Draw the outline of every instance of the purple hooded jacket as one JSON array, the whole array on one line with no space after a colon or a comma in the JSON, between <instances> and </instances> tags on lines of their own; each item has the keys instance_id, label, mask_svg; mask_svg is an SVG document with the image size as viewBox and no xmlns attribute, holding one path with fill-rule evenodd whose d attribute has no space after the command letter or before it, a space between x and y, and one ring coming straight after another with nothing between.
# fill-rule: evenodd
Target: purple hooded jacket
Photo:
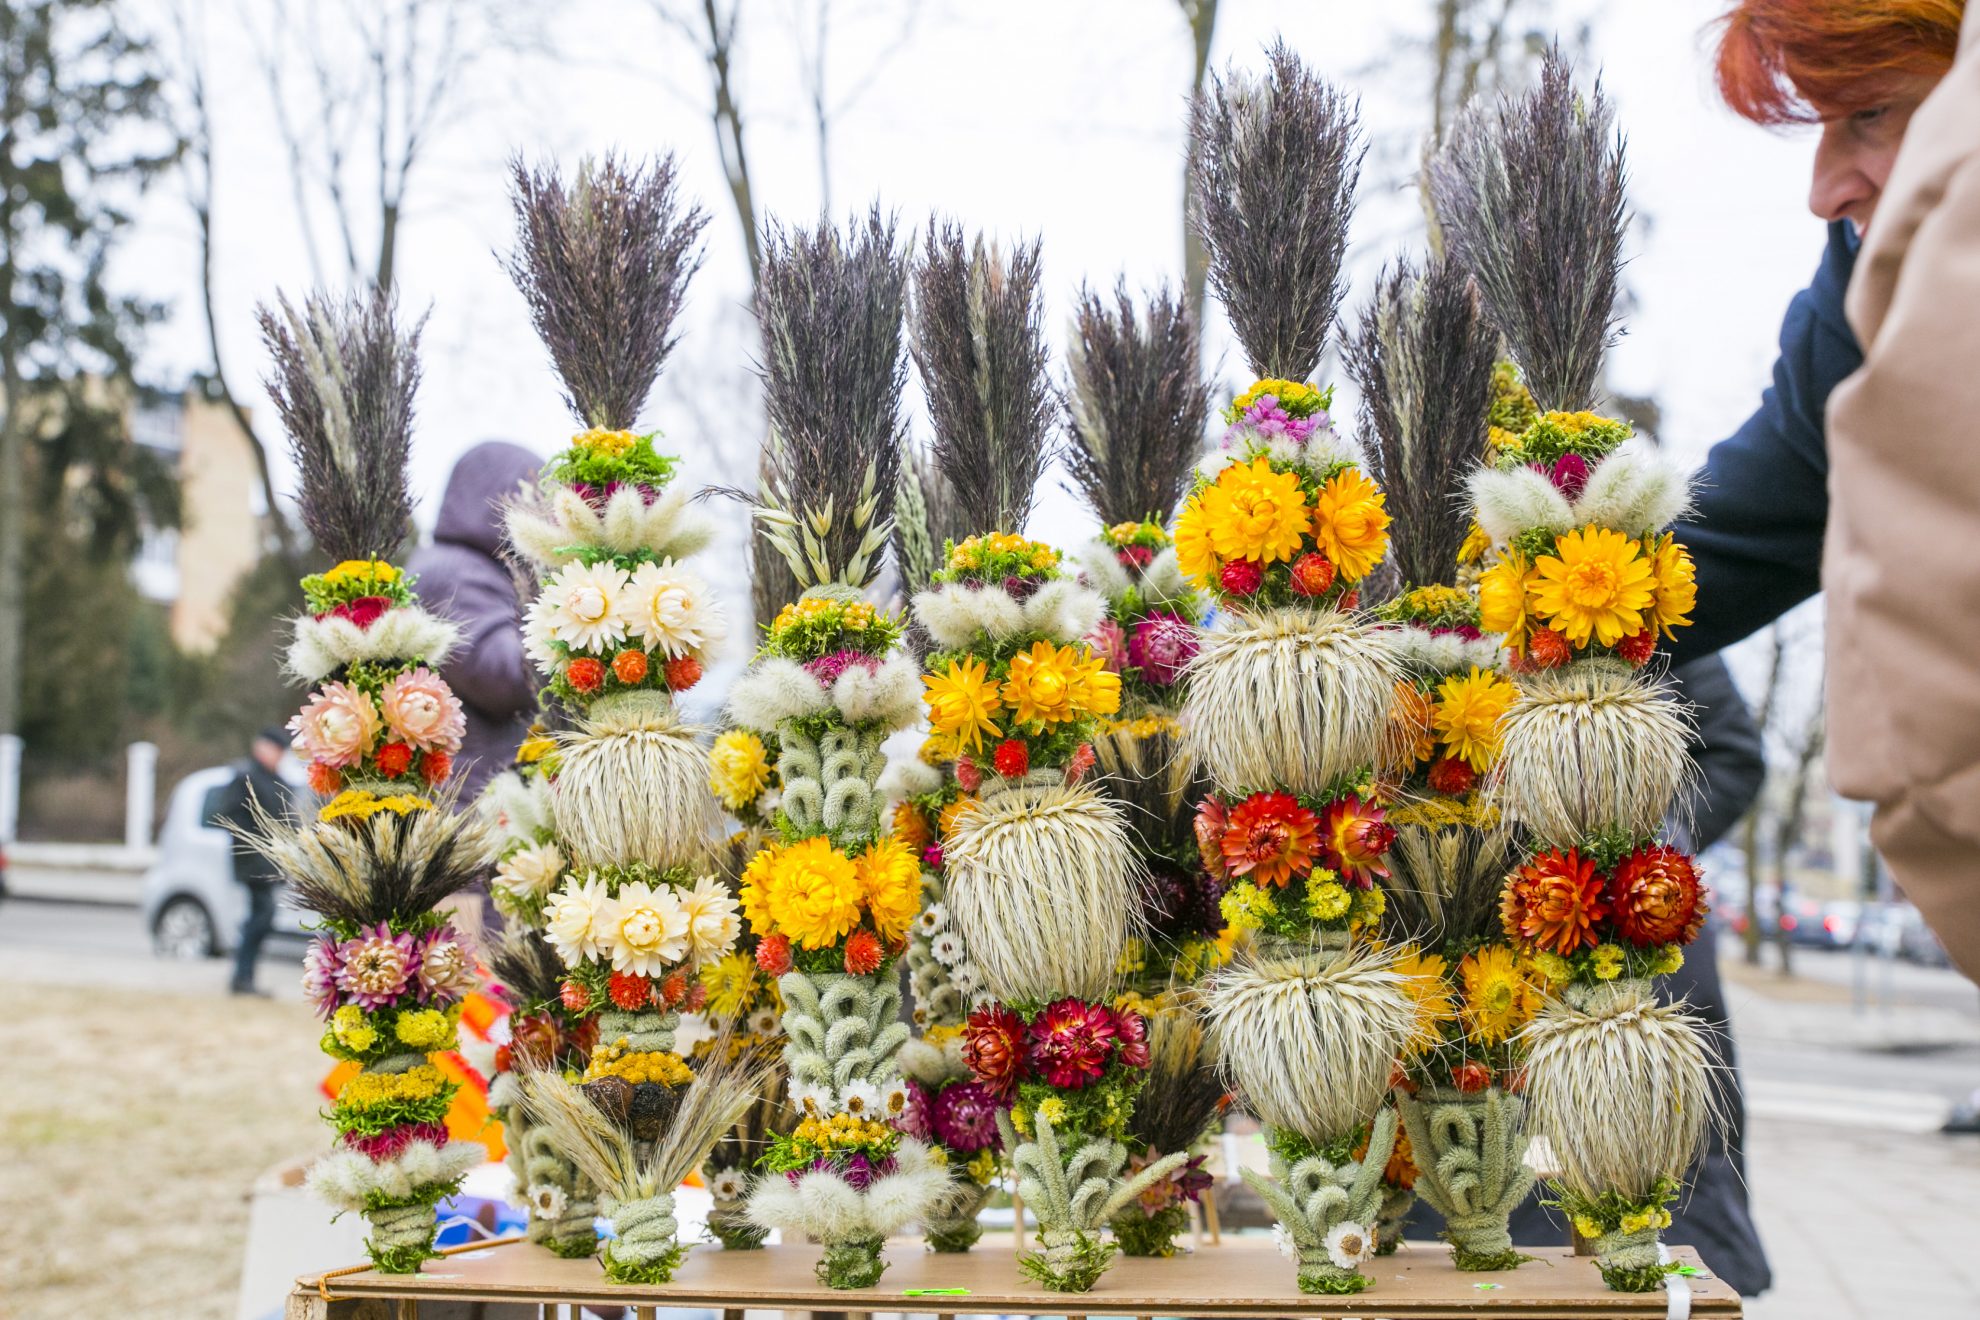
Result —
<instances>
[{"instance_id":1,"label":"purple hooded jacket","mask_svg":"<svg viewBox=\"0 0 1980 1320\"><path fill-rule=\"evenodd\" d=\"M489 440L472 447L457 460L443 496L431 544L421 547L410 560L417 595L424 607L461 625L461 641L442 673L466 708L466 733L454 775L466 799L509 764L537 709L538 677L523 652L520 603L510 573L499 556L504 540L501 505L523 482L535 482L543 461L519 444Z\"/></svg>"}]
</instances>

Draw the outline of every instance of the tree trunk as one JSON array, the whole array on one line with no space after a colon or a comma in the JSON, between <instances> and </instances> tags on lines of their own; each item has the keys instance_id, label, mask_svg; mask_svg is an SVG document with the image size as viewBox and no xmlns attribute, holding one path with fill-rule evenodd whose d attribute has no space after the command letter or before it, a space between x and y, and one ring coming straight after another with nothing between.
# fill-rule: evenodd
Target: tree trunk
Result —
<instances>
[{"instance_id":1,"label":"tree trunk","mask_svg":"<svg viewBox=\"0 0 1980 1320\"><path fill-rule=\"evenodd\" d=\"M1196 162L1196 153L1193 135L1187 135L1183 187L1185 280L1187 304L1193 324L1201 328L1206 298L1208 253L1190 220L1189 212ZM1181 0L1183 11L1190 25L1193 43L1192 103L1201 92L1208 70L1212 47L1218 0Z\"/></svg>"},{"instance_id":2,"label":"tree trunk","mask_svg":"<svg viewBox=\"0 0 1980 1320\"><path fill-rule=\"evenodd\" d=\"M19 732L23 653L22 634L25 617L26 428L21 416L22 388L18 318L10 314L0 326L0 443L0 735ZM21 180L16 178L14 128L23 118L21 79L9 68L5 77L4 105L0 107L0 293L9 309L14 307Z\"/></svg>"},{"instance_id":3,"label":"tree trunk","mask_svg":"<svg viewBox=\"0 0 1980 1320\"><path fill-rule=\"evenodd\" d=\"M703 9L709 37L708 61L714 81L714 102L713 117L719 154L730 189L731 199L744 235L752 290L757 282L761 260L760 241L739 108L734 98L730 78L730 54L734 26L724 33L714 0L704 0Z\"/></svg>"}]
</instances>

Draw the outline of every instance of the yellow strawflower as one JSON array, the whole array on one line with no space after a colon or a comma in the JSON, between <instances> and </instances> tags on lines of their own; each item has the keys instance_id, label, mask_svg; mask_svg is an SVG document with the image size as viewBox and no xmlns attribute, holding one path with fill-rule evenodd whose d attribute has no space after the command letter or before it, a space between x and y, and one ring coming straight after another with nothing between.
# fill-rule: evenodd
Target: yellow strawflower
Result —
<instances>
[{"instance_id":1,"label":"yellow strawflower","mask_svg":"<svg viewBox=\"0 0 1980 1320\"><path fill-rule=\"evenodd\" d=\"M1222 560L1245 559L1267 564L1293 558L1299 551L1308 528L1310 512L1295 474L1274 470L1267 458L1259 457L1248 464L1234 463L1221 470L1214 484L1199 493L1202 519L1212 548Z\"/></svg>"},{"instance_id":2,"label":"yellow strawflower","mask_svg":"<svg viewBox=\"0 0 1980 1320\"><path fill-rule=\"evenodd\" d=\"M735 729L724 733L715 739L710 751L710 788L730 811L739 811L755 801L770 784L771 770L764 742L749 730Z\"/></svg>"},{"instance_id":3,"label":"yellow strawflower","mask_svg":"<svg viewBox=\"0 0 1980 1320\"><path fill-rule=\"evenodd\" d=\"M1450 675L1439 684L1433 719L1435 730L1450 756L1464 760L1474 771L1485 772L1500 748L1500 723L1517 695L1517 688L1503 676L1474 667L1465 676Z\"/></svg>"},{"instance_id":4,"label":"yellow strawflower","mask_svg":"<svg viewBox=\"0 0 1980 1320\"><path fill-rule=\"evenodd\" d=\"M719 1020L736 1018L753 1002L757 989L756 968L751 954L733 951L702 968L699 978L708 991L707 1010L711 1017Z\"/></svg>"},{"instance_id":5,"label":"yellow strawflower","mask_svg":"<svg viewBox=\"0 0 1980 1320\"><path fill-rule=\"evenodd\" d=\"M1342 580L1352 582L1365 578L1386 555L1390 517L1385 508L1386 496L1359 469L1350 467L1330 478L1317 494L1312 515L1312 531L1318 550L1335 565Z\"/></svg>"},{"instance_id":6,"label":"yellow strawflower","mask_svg":"<svg viewBox=\"0 0 1980 1320\"><path fill-rule=\"evenodd\" d=\"M1554 555L1541 555L1535 562L1536 579L1531 589L1534 608L1577 647L1587 646L1591 638L1609 647L1645 628L1644 611L1651 607L1655 595L1651 563L1641 555L1638 543L1618 531L1592 526L1559 537Z\"/></svg>"},{"instance_id":7,"label":"yellow strawflower","mask_svg":"<svg viewBox=\"0 0 1980 1320\"><path fill-rule=\"evenodd\" d=\"M805 949L815 949L833 945L858 926L864 892L855 863L822 836L808 839L783 849L771 865L769 902L772 926Z\"/></svg>"},{"instance_id":8,"label":"yellow strawflower","mask_svg":"<svg viewBox=\"0 0 1980 1320\"><path fill-rule=\"evenodd\" d=\"M993 717L998 709L998 687L987 676L987 665L982 660L966 656L951 662L943 674L923 675L925 698L932 730L956 748L977 751L981 749L983 735L1000 736L1001 730Z\"/></svg>"},{"instance_id":9,"label":"yellow strawflower","mask_svg":"<svg viewBox=\"0 0 1980 1320\"><path fill-rule=\"evenodd\" d=\"M892 836L874 840L855 862L866 906L877 934L890 943L902 939L920 910L923 880L920 864L914 850L901 840Z\"/></svg>"},{"instance_id":10,"label":"yellow strawflower","mask_svg":"<svg viewBox=\"0 0 1980 1320\"><path fill-rule=\"evenodd\" d=\"M1523 651L1527 633L1529 592L1535 579L1533 567L1518 554L1509 554L1483 571L1478 584L1480 627L1487 632L1504 635L1507 646Z\"/></svg>"},{"instance_id":11,"label":"yellow strawflower","mask_svg":"<svg viewBox=\"0 0 1980 1320\"><path fill-rule=\"evenodd\" d=\"M1424 952L1413 944L1404 946L1392 969L1402 977L1416 1013L1411 1033L1403 1047L1405 1054L1416 1055L1436 1046L1442 1038L1441 1024L1455 1017L1456 1011L1447 975L1448 967L1445 958L1433 952Z\"/></svg>"},{"instance_id":12,"label":"yellow strawflower","mask_svg":"<svg viewBox=\"0 0 1980 1320\"><path fill-rule=\"evenodd\" d=\"M1200 589L1209 590L1216 588L1222 564L1212 545L1201 495L1191 495L1178 518L1173 532L1178 569L1188 581Z\"/></svg>"},{"instance_id":13,"label":"yellow strawflower","mask_svg":"<svg viewBox=\"0 0 1980 1320\"><path fill-rule=\"evenodd\" d=\"M1485 1046L1505 1040L1529 1020L1538 1006L1538 997L1520 970L1514 952L1505 945L1487 945L1466 956L1457 968L1464 993L1459 1015L1470 1038Z\"/></svg>"},{"instance_id":14,"label":"yellow strawflower","mask_svg":"<svg viewBox=\"0 0 1980 1320\"><path fill-rule=\"evenodd\" d=\"M1655 544L1651 557L1654 597L1650 610L1650 623L1666 638L1673 638L1675 628L1689 625L1692 621L1689 616L1696 603L1695 566L1686 548L1678 542L1673 534L1665 533Z\"/></svg>"},{"instance_id":15,"label":"yellow strawflower","mask_svg":"<svg viewBox=\"0 0 1980 1320\"><path fill-rule=\"evenodd\" d=\"M1043 726L1073 721L1086 712L1078 698L1099 693L1105 688L1086 672L1080 647L1059 646L1042 639L1011 659L1008 676L999 692L1002 702L1013 710L1013 722L1017 725ZM1118 708L1118 677L1108 674L1113 680L1113 710Z\"/></svg>"}]
</instances>

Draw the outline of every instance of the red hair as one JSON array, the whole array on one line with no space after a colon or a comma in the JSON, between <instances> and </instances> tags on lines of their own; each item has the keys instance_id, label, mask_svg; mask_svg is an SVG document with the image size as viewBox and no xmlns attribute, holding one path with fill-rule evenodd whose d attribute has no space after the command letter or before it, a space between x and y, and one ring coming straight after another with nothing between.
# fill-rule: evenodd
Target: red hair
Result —
<instances>
[{"instance_id":1,"label":"red hair","mask_svg":"<svg viewBox=\"0 0 1980 1320\"><path fill-rule=\"evenodd\" d=\"M1893 78L1917 75L1940 77L1952 65L1957 49L1965 0L1740 0L1722 19L1715 77L1721 96L1736 113L1761 124L1813 122L1877 106Z\"/></svg>"}]
</instances>

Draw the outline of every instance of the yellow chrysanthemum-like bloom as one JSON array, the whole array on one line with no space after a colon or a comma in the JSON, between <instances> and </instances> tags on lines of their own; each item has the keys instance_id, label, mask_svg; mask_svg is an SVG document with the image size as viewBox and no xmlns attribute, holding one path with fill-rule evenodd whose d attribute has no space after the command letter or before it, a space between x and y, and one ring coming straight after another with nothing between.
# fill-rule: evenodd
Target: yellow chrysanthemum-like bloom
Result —
<instances>
[{"instance_id":1,"label":"yellow chrysanthemum-like bloom","mask_svg":"<svg viewBox=\"0 0 1980 1320\"><path fill-rule=\"evenodd\" d=\"M1030 649L1013 657L999 696L1013 712L1014 725L1040 727L1070 722L1088 715L1108 715L1119 709L1119 681L1087 647L1071 645L1059 646L1040 639Z\"/></svg>"},{"instance_id":2,"label":"yellow chrysanthemum-like bloom","mask_svg":"<svg viewBox=\"0 0 1980 1320\"><path fill-rule=\"evenodd\" d=\"M876 932L889 943L901 940L920 910L923 880L921 868L914 850L899 838L887 837L874 841L855 862L863 892L863 898Z\"/></svg>"},{"instance_id":3,"label":"yellow chrysanthemum-like bloom","mask_svg":"<svg viewBox=\"0 0 1980 1320\"><path fill-rule=\"evenodd\" d=\"M774 921L772 897L776 881L776 864L784 846L773 841L761 849L746 863L739 877L739 901L744 917L754 932L761 934L771 930Z\"/></svg>"},{"instance_id":4,"label":"yellow chrysanthemum-like bloom","mask_svg":"<svg viewBox=\"0 0 1980 1320\"><path fill-rule=\"evenodd\" d=\"M1177 520L1174 531L1174 543L1178 568L1185 578L1200 589L1209 590L1216 586L1222 565L1211 542L1201 496L1193 495L1186 503Z\"/></svg>"},{"instance_id":5,"label":"yellow chrysanthemum-like bloom","mask_svg":"<svg viewBox=\"0 0 1980 1320\"><path fill-rule=\"evenodd\" d=\"M943 837L952 834L959 820L966 814L975 810L979 803L978 798L964 794L942 808L938 821L938 827Z\"/></svg>"},{"instance_id":6,"label":"yellow chrysanthemum-like bloom","mask_svg":"<svg viewBox=\"0 0 1980 1320\"><path fill-rule=\"evenodd\" d=\"M1398 679L1393 686L1394 700L1390 709L1390 731L1388 737L1396 769L1406 772L1433 755L1436 747L1434 725L1435 707L1429 696L1411 681Z\"/></svg>"},{"instance_id":7,"label":"yellow chrysanthemum-like bloom","mask_svg":"<svg viewBox=\"0 0 1980 1320\"><path fill-rule=\"evenodd\" d=\"M1467 675L1446 677L1438 687L1434 719L1435 730L1450 756L1464 760L1474 771L1484 772L1491 764L1499 749L1501 721L1517 695L1517 688L1504 676L1473 667Z\"/></svg>"},{"instance_id":8,"label":"yellow chrysanthemum-like bloom","mask_svg":"<svg viewBox=\"0 0 1980 1320\"><path fill-rule=\"evenodd\" d=\"M557 745L555 739L547 734L533 733L520 744L515 755L516 763L530 765L539 763L544 757L555 751Z\"/></svg>"},{"instance_id":9,"label":"yellow chrysanthemum-like bloom","mask_svg":"<svg viewBox=\"0 0 1980 1320\"><path fill-rule=\"evenodd\" d=\"M719 1021L737 1018L753 1003L758 987L755 964L750 954L733 951L702 968L699 978L708 991L707 1011L710 1017Z\"/></svg>"},{"instance_id":10,"label":"yellow chrysanthemum-like bloom","mask_svg":"<svg viewBox=\"0 0 1980 1320\"><path fill-rule=\"evenodd\" d=\"M1275 397L1283 410L1296 416L1306 416L1322 407L1322 393L1307 383L1281 379L1260 379L1232 401L1231 410L1239 414L1267 395Z\"/></svg>"},{"instance_id":11,"label":"yellow chrysanthemum-like bloom","mask_svg":"<svg viewBox=\"0 0 1980 1320\"><path fill-rule=\"evenodd\" d=\"M1404 978L1404 987L1411 998L1416 1013L1412 1030L1403 1047L1405 1055L1417 1055L1437 1045L1442 1039L1441 1024L1454 1018L1456 1011L1447 974L1448 966L1444 957L1433 952L1423 952L1414 945L1406 945L1393 964L1393 970Z\"/></svg>"},{"instance_id":12,"label":"yellow chrysanthemum-like bloom","mask_svg":"<svg viewBox=\"0 0 1980 1320\"><path fill-rule=\"evenodd\" d=\"M764 742L749 730L736 729L724 733L715 739L710 751L710 788L728 810L739 811L755 801L770 784L771 770Z\"/></svg>"},{"instance_id":13,"label":"yellow chrysanthemum-like bloom","mask_svg":"<svg viewBox=\"0 0 1980 1320\"><path fill-rule=\"evenodd\" d=\"M1484 631L1503 635L1507 646L1523 652L1527 635L1529 590L1536 577L1532 567L1522 556L1512 553L1484 570L1478 584L1480 626Z\"/></svg>"},{"instance_id":14,"label":"yellow chrysanthemum-like bloom","mask_svg":"<svg viewBox=\"0 0 1980 1320\"><path fill-rule=\"evenodd\" d=\"M631 431L593 428L572 437L571 446L593 454L611 457L620 457L631 451L640 438Z\"/></svg>"},{"instance_id":15,"label":"yellow chrysanthemum-like bloom","mask_svg":"<svg viewBox=\"0 0 1980 1320\"><path fill-rule=\"evenodd\" d=\"M1214 484L1199 493L1202 520L1213 550L1223 560L1246 559L1265 564L1291 559L1299 552L1310 522L1310 512L1296 474L1276 471L1263 456L1247 464L1234 463L1221 470ZM1346 571L1337 559L1336 567Z\"/></svg>"},{"instance_id":16,"label":"yellow chrysanthemum-like bloom","mask_svg":"<svg viewBox=\"0 0 1980 1320\"><path fill-rule=\"evenodd\" d=\"M1577 647L1587 646L1591 639L1610 647L1645 628L1644 612L1652 606L1655 591L1651 563L1641 554L1639 543L1614 530L1592 526L1560 536L1554 554L1537 558L1531 594L1535 610Z\"/></svg>"},{"instance_id":17,"label":"yellow chrysanthemum-like bloom","mask_svg":"<svg viewBox=\"0 0 1980 1320\"><path fill-rule=\"evenodd\" d=\"M1457 556L1458 563L1464 567L1480 563L1491 546L1491 539L1477 523L1473 522L1469 526L1466 536L1460 547Z\"/></svg>"},{"instance_id":18,"label":"yellow chrysanthemum-like bloom","mask_svg":"<svg viewBox=\"0 0 1980 1320\"><path fill-rule=\"evenodd\" d=\"M399 580L400 570L390 563L381 559L343 561L324 573L322 579L326 586L339 587L355 584L367 584L375 586L387 586Z\"/></svg>"},{"instance_id":19,"label":"yellow chrysanthemum-like bloom","mask_svg":"<svg viewBox=\"0 0 1980 1320\"><path fill-rule=\"evenodd\" d=\"M1319 551L1334 564L1342 580L1353 582L1366 577L1387 553L1390 517L1385 508L1386 498L1379 488L1357 468L1347 468L1326 481L1317 495L1312 516L1312 531Z\"/></svg>"},{"instance_id":20,"label":"yellow chrysanthemum-like bloom","mask_svg":"<svg viewBox=\"0 0 1980 1320\"><path fill-rule=\"evenodd\" d=\"M1540 998L1520 970L1514 951L1505 945L1487 945L1464 957L1458 969L1464 995L1460 1015L1468 1036L1482 1045L1493 1045L1506 1039L1532 1017Z\"/></svg>"},{"instance_id":21,"label":"yellow chrysanthemum-like bloom","mask_svg":"<svg viewBox=\"0 0 1980 1320\"><path fill-rule=\"evenodd\" d=\"M950 661L945 673L925 675L922 680L926 689L924 697L933 731L958 750L981 750L983 735L1000 736L1001 730L993 717L998 709L998 686L987 675L987 663L972 656Z\"/></svg>"},{"instance_id":22,"label":"yellow chrysanthemum-like bloom","mask_svg":"<svg viewBox=\"0 0 1980 1320\"><path fill-rule=\"evenodd\" d=\"M1678 542L1673 534L1666 533L1657 542L1651 557L1652 574L1655 587L1650 613L1650 623L1666 638L1674 637L1675 628L1689 625L1692 621L1689 616L1696 602L1695 566L1686 548Z\"/></svg>"},{"instance_id":23,"label":"yellow chrysanthemum-like bloom","mask_svg":"<svg viewBox=\"0 0 1980 1320\"><path fill-rule=\"evenodd\" d=\"M1593 973L1598 980L1608 981L1618 979L1624 969L1625 955L1624 950L1616 944L1605 943L1597 946L1590 955L1590 963Z\"/></svg>"},{"instance_id":24,"label":"yellow chrysanthemum-like bloom","mask_svg":"<svg viewBox=\"0 0 1980 1320\"><path fill-rule=\"evenodd\" d=\"M858 926L862 908L863 888L856 864L823 837L814 837L782 849L770 866L768 901L771 926L808 950L834 945Z\"/></svg>"}]
</instances>

